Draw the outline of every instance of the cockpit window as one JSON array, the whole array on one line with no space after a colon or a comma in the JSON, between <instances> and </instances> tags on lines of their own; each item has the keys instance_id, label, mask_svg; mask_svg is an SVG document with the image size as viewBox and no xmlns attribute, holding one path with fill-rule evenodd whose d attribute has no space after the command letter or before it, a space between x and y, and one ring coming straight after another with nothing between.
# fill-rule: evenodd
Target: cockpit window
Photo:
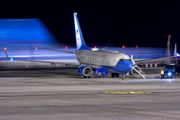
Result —
<instances>
[{"instance_id":1,"label":"cockpit window","mask_svg":"<svg viewBox=\"0 0 180 120\"><path fill-rule=\"evenodd\" d=\"M120 62L125 61L131 61L131 59L121 59L119 60Z\"/></svg>"},{"instance_id":2,"label":"cockpit window","mask_svg":"<svg viewBox=\"0 0 180 120\"><path fill-rule=\"evenodd\" d=\"M122 62L124 60L122 59L118 60Z\"/></svg>"}]
</instances>

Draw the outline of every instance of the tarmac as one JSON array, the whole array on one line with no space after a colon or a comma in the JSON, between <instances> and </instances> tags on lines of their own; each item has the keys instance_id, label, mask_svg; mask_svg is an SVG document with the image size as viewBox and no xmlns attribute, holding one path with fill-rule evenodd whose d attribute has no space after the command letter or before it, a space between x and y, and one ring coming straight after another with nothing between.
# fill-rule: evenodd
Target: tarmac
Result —
<instances>
[{"instance_id":1,"label":"tarmac","mask_svg":"<svg viewBox=\"0 0 180 120\"><path fill-rule=\"evenodd\" d=\"M31 119L40 120L113 120L180 120L180 78L173 78L171 79L167 78L161 79L159 73L159 69L145 70L147 79L143 79L139 76L127 76L127 79L123 80L119 78L112 78L109 76L106 78L99 78L95 76L91 78L86 79L78 75L77 70L75 69L67 69L63 68L61 69L57 69L17 70L7 70L5 71L1 70L0 75L0 120L33 120Z\"/></svg>"}]
</instances>

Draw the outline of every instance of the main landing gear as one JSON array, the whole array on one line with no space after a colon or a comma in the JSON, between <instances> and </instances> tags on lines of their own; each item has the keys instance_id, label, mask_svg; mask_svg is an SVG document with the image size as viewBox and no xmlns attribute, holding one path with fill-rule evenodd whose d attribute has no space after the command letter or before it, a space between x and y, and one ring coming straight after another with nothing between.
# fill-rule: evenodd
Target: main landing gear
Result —
<instances>
[{"instance_id":1,"label":"main landing gear","mask_svg":"<svg viewBox=\"0 0 180 120\"><path fill-rule=\"evenodd\" d=\"M111 77L119 77L119 73L111 73ZM126 76L123 74L122 73L121 79L126 79Z\"/></svg>"},{"instance_id":2,"label":"main landing gear","mask_svg":"<svg viewBox=\"0 0 180 120\"><path fill-rule=\"evenodd\" d=\"M126 79L126 77L127 76L123 75L122 74L121 79Z\"/></svg>"},{"instance_id":3,"label":"main landing gear","mask_svg":"<svg viewBox=\"0 0 180 120\"><path fill-rule=\"evenodd\" d=\"M83 76L83 78L91 78L91 76Z\"/></svg>"},{"instance_id":4,"label":"main landing gear","mask_svg":"<svg viewBox=\"0 0 180 120\"><path fill-rule=\"evenodd\" d=\"M119 77L119 73L111 73L111 77Z\"/></svg>"}]
</instances>

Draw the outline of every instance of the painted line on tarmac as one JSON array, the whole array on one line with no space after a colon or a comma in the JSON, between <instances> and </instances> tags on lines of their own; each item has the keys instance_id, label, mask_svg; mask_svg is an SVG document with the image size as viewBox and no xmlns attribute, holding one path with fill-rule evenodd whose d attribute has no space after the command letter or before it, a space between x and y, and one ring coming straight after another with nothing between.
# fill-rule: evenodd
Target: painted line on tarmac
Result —
<instances>
[{"instance_id":1,"label":"painted line on tarmac","mask_svg":"<svg viewBox=\"0 0 180 120\"><path fill-rule=\"evenodd\" d=\"M153 92L138 91L123 91L121 92L103 92L101 93L112 94L148 94Z\"/></svg>"}]
</instances>

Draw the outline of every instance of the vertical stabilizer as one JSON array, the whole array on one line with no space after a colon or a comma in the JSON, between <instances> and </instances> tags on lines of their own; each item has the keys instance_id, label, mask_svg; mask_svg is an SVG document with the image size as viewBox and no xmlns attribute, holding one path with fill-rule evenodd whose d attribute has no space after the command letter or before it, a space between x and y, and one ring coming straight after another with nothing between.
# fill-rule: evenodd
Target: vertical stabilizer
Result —
<instances>
[{"instance_id":1,"label":"vertical stabilizer","mask_svg":"<svg viewBox=\"0 0 180 120\"><path fill-rule=\"evenodd\" d=\"M74 20L75 30L76 42L77 50L85 50L90 49L85 43L83 37L79 23L76 11L74 14Z\"/></svg>"}]
</instances>

